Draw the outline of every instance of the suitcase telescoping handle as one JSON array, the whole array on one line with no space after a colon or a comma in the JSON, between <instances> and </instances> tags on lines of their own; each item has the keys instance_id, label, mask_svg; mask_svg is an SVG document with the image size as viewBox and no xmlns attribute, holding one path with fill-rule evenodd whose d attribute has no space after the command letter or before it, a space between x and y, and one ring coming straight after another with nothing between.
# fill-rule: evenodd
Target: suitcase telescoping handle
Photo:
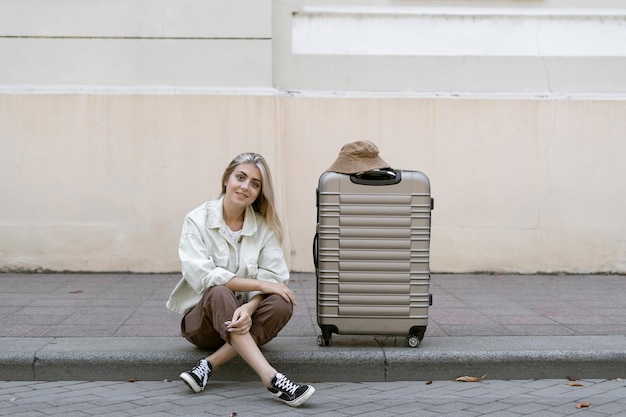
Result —
<instances>
[{"instance_id":1,"label":"suitcase telescoping handle","mask_svg":"<svg viewBox=\"0 0 626 417\"><path fill-rule=\"evenodd\" d=\"M350 178L353 183L363 185L392 185L401 182L401 171L388 168L384 168L382 169L376 169L355 174L350 175Z\"/></svg>"}]
</instances>

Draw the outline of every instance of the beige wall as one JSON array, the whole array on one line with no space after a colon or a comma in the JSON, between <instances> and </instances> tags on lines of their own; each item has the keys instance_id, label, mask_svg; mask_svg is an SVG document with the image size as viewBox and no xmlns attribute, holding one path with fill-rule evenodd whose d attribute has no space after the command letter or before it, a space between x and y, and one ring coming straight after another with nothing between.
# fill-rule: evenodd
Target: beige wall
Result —
<instances>
[{"instance_id":1,"label":"beige wall","mask_svg":"<svg viewBox=\"0 0 626 417\"><path fill-rule=\"evenodd\" d=\"M184 214L219 191L219 179L226 164L239 152L253 150L264 154L274 169L280 210L289 232L284 247L293 271L312 271L311 245L315 229L315 190L319 175L332 163L343 143L363 138L377 142L383 158L397 168L421 170L431 178L434 199L431 266L437 272L495 271L502 272L626 272L626 198L623 181L626 176L626 73L619 45L599 57L492 56L456 57L333 55L300 54L292 52L293 15L309 7L327 7L337 2L244 0L227 2L177 1L108 1L0 0L0 62L0 91L0 270L38 270L167 272L178 270L177 243ZM562 17L564 9L593 10L596 16L613 13L611 19L621 19L624 8L619 1L501 1L477 2L369 1L368 6L383 7L382 19L392 19L397 8L411 8L410 18L423 18L425 8L472 6L478 16L497 9L542 10ZM359 19L362 13L350 10L347 19ZM348 6L365 2L343 1Z\"/></svg>"},{"instance_id":2,"label":"beige wall","mask_svg":"<svg viewBox=\"0 0 626 417\"><path fill-rule=\"evenodd\" d=\"M287 142L288 155L318 155L311 162L312 169L302 169L302 158L294 157L291 169L295 172L307 172L307 191L314 188L316 174L326 168L336 155L338 142L361 138L374 140L379 146L383 158L393 166L421 170L430 176L435 200L432 237L432 269L438 271L561 271L580 272L598 270L624 271L626 249L626 223L622 219L626 204L622 191L626 169L620 161L626 153L626 105L623 101L402 99L333 99L292 100L285 104L285 120L294 140ZM311 192L307 202L291 215L303 214L301 221L290 221L294 236L305 236L312 226L307 220L315 215L313 197ZM289 190L300 190L301 176L289 174L287 185ZM294 243L295 252L307 254L309 241L301 239ZM298 257L294 264L301 269L307 266L306 257Z\"/></svg>"},{"instance_id":3,"label":"beige wall","mask_svg":"<svg viewBox=\"0 0 626 417\"><path fill-rule=\"evenodd\" d=\"M188 211L220 191L220 177L227 163L239 152L252 148L264 154L272 165L279 165L281 149L275 142L275 98L207 96L41 95L0 95L0 116L2 152L0 156L0 194L4 203L0 206L0 257L3 269L26 269L121 271L172 271L178 269L177 244L183 217Z\"/></svg>"},{"instance_id":4,"label":"beige wall","mask_svg":"<svg viewBox=\"0 0 626 417\"><path fill-rule=\"evenodd\" d=\"M623 190L626 120L626 104L622 101L429 99L417 98L303 98L264 96L0 95L1 157L0 251L3 269L172 271L178 268L176 246L183 214L219 191L219 177L227 162L237 153L251 149L263 153L274 167L282 212L290 231L286 247L294 271L312 270L311 245L315 227L315 191L318 176L333 162L342 143L365 138L377 143L385 160L397 168L423 170L431 179L436 204L433 217L432 268L436 271L624 271L626 260L625 196Z\"/></svg>"}]
</instances>

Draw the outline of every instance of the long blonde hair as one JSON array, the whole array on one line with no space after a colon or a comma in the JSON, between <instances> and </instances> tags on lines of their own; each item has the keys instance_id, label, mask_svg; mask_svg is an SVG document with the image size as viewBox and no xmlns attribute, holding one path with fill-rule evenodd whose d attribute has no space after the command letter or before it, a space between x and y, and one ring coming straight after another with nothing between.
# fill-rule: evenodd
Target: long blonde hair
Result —
<instances>
[{"instance_id":1,"label":"long blonde hair","mask_svg":"<svg viewBox=\"0 0 626 417\"><path fill-rule=\"evenodd\" d=\"M226 191L226 184L230 176L238 165L248 163L253 164L259 169L262 179L261 192L257 198L252 204L253 209L258 213L262 215L270 228L276 232L281 243L283 236L282 224L276 210L274 195L274 189L270 170L268 165L264 158L258 153L246 152L240 154L232 160L225 170L222 179L222 196Z\"/></svg>"}]
</instances>

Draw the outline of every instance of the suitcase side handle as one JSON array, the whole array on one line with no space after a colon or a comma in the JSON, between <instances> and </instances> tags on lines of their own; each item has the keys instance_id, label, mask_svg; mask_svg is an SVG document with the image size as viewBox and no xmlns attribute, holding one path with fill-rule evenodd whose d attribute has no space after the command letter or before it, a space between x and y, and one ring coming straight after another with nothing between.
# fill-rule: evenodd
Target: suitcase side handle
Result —
<instances>
[{"instance_id":1,"label":"suitcase side handle","mask_svg":"<svg viewBox=\"0 0 626 417\"><path fill-rule=\"evenodd\" d=\"M319 251L319 232L316 232L313 241L313 259L315 268L316 270L319 266L319 261L318 257Z\"/></svg>"},{"instance_id":2,"label":"suitcase side handle","mask_svg":"<svg viewBox=\"0 0 626 417\"><path fill-rule=\"evenodd\" d=\"M397 184L402 181L401 175L401 171L388 168L381 169L377 169L350 175L350 178L353 183L361 185L390 185Z\"/></svg>"}]
</instances>

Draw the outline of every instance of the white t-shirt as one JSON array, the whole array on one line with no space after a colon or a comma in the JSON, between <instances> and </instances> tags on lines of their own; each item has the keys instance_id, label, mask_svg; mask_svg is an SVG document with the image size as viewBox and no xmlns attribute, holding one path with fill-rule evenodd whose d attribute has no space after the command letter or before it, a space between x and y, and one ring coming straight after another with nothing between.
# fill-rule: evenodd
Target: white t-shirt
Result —
<instances>
[{"instance_id":1,"label":"white t-shirt","mask_svg":"<svg viewBox=\"0 0 626 417\"><path fill-rule=\"evenodd\" d=\"M235 248L236 260L236 267L238 270L239 266L239 252L240 242L239 238L242 232L242 229L241 229L237 231L232 231L227 225L226 227L227 229L231 240Z\"/></svg>"}]
</instances>

